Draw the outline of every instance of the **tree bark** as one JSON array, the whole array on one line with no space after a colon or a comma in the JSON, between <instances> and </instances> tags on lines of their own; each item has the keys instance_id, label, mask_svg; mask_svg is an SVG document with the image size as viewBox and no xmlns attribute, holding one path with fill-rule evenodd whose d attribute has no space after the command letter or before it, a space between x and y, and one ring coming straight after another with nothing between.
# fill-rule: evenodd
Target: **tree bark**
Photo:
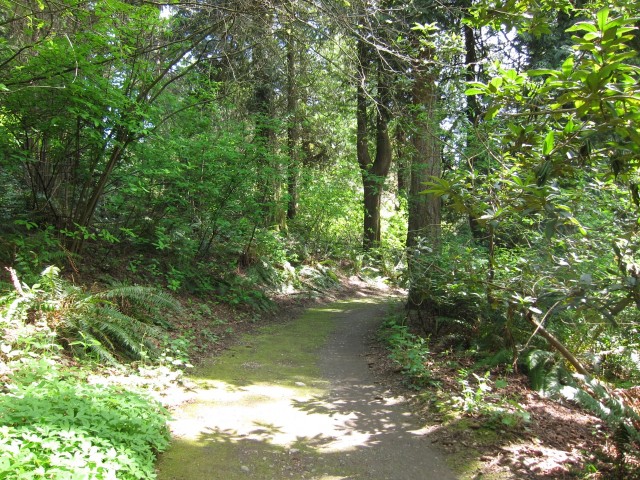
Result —
<instances>
[{"instance_id":1,"label":"tree bark","mask_svg":"<svg viewBox=\"0 0 640 480\"><path fill-rule=\"evenodd\" d=\"M297 216L298 200L299 160L297 151L299 139L299 130L297 122L298 98L296 62L296 41L290 33L287 37L287 112L288 119L287 136L287 148L289 156L289 163L287 173L287 186L288 194L287 219L292 220Z\"/></svg>"},{"instance_id":2,"label":"tree bark","mask_svg":"<svg viewBox=\"0 0 640 480\"><path fill-rule=\"evenodd\" d=\"M425 183L433 177L440 177L442 159L440 142L437 135L438 121L436 117L436 112L438 101L436 79L434 74L418 71L414 81L413 94L413 102L417 109L417 114L414 120L414 130L412 135L413 153L411 168L409 191L409 215L408 222L407 247L416 247L420 238L426 238L433 247L437 248L440 242L441 225L441 215L440 198L433 195L420 193L426 188Z\"/></svg>"},{"instance_id":3,"label":"tree bark","mask_svg":"<svg viewBox=\"0 0 640 480\"><path fill-rule=\"evenodd\" d=\"M535 318L531 312L528 312L526 316L528 321L536 328L535 332L543 336L549 343L554 348L575 368L578 373L585 376L590 376L590 373L573 354L540 323Z\"/></svg>"},{"instance_id":4,"label":"tree bark","mask_svg":"<svg viewBox=\"0 0 640 480\"><path fill-rule=\"evenodd\" d=\"M376 149L375 160L371 159L368 141L368 107L369 103L366 88L370 66L370 55L369 48L361 38L358 43L358 60L359 58L357 97L357 155L362 177L364 193L363 250L368 251L379 246L381 239L381 202L384 183L390 168L392 155L388 128L390 113L388 106L389 94L387 75L381 61L376 62L377 76L376 129Z\"/></svg>"},{"instance_id":5,"label":"tree bark","mask_svg":"<svg viewBox=\"0 0 640 480\"><path fill-rule=\"evenodd\" d=\"M465 81L470 82L477 80L476 76L477 54L475 37L475 33L472 27L466 24L463 26L465 45ZM469 125L469 131L467 134L467 150L471 151L471 144L470 140L473 134L473 128L478 125L481 118L481 108L476 96L472 95L466 97L466 115ZM471 213L467 216L472 237L478 242L486 241L487 234L479 223L475 214ZM470 155L469 168L474 170L474 160L472 155Z\"/></svg>"},{"instance_id":6,"label":"tree bark","mask_svg":"<svg viewBox=\"0 0 640 480\"><path fill-rule=\"evenodd\" d=\"M408 228L406 244L408 251L408 271L411 278L408 295L408 305L421 306L424 293L420 284L412 279L420 279L425 273L419 269L424 268L418 260L421 252L414 248L425 241L434 250L439 250L441 231L441 202L439 197L422 193L426 188L425 183L433 177L441 177L442 159L440 142L437 135L438 127L438 119L436 114L438 103L437 75L424 66L432 56L429 49L422 51L415 64L415 74L412 92L412 98L415 114L411 135L413 150L411 161L410 181L408 195Z\"/></svg>"},{"instance_id":7,"label":"tree bark","mask_svg":"<svg viewBox=\"0 0 640 480\"><path fill-rule=\"evenodd\" d=\"M395 156L397 168L397 196L400 198L407 198L410 181L410 163L407 158L408 152L406 146L408 141L404 127L405 126L401 124L396 126L395 133L395 145L396 149ZM400 202L398 202L397 208L400 209Z\"/></svg>"},{"instance_id":8,"label":"tree bark","mask_svg":"<svg viewBox=\"0 0 640 480\"><path fill-rule=\"evenodd\" d=\"M261 214L260 225L268 228L274 226L280 229L286 229L287 212L283 194L286 175L283 166L274 154L276 150L276 132L274 126L275 75L271 49L269 45L271 33L269 27L274 20L269 12L263 6L257 5L258 13L264 9L265 21L258 23L255 34L258 39L252 50L252 68L254 72L253 111L255 122L254 145L256 149L255 159L259 169L256 179L257 201Z\"/></svg>"}]
</instances>

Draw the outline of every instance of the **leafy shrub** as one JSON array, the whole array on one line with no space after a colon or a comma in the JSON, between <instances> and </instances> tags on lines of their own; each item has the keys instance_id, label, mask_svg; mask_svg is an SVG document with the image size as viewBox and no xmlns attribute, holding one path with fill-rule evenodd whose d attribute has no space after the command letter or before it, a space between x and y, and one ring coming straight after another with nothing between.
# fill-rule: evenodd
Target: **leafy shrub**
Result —
<instances>
[{"instance_id":1,"label":"leafy shrub","mask_svg":"<svg viewBox=\"0 0 640 480\"><path fill-rule=\"evenodd\" d=\"M68 259L69 253L63 249L56 231L54 227L50 226L42 228L32 221L16 220L9 233L4 233L0 250L4 250L0 255L0 264L13 264L29 282L37 281L44 265L60 263ZM9 252L14 252L10 257ZM6 257L2 258L4 253Z\"/></svg>"},{"instance_id":2,"label":"leafy shrub","mask_svg":"<svg viewBox=\"0 0 640 480\"><path fill-rule=\"evenodd\" d=\"M484 249L473 244L471 239L453 226L443 225L442 247L436 250L421 242L408 253L412 267L406 272L410 275L404 280L410 285L412 296L410 300L416 308L428 308L437 314L443 313L450 317L463 319L476 316L486 310L486 284L488 273L488 263Z\"/></svg>"},{"instance_id":3,"label":"leafy shrub","mask_svg":"<svg viewBox=\"0 0 640 480\"><path fill-rule=\"evenodd\" d=\"M229 305L236 307L247 307L255 311L270 311L273 307L273 303L271 299L256 286L256 281L250 278L239 276L232 276L226 281L221 283L218 290L218 298Z\"/></svg>"},{"instance_id":4,"label":"leafy shrub","mask_svg":"<svg viewBox=\"0 0 640 480\"><path fill-rule=\"evenodd\" d=\"M168 412L151 399L127 390L89 384L81 377L63 376L51 360L41 359L28 362L15 372L12 382L0 399L0 479L50 478L64 480L82 479L103 480L119 479L128 480L155 478L154 467L155 454L168 446Z\"/></svg>"}]
</instances>

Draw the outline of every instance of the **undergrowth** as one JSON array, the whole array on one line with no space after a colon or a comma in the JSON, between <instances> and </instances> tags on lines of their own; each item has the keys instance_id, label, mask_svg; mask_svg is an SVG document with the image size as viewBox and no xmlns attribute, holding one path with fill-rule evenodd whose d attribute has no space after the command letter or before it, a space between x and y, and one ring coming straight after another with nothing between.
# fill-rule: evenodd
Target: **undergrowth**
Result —
<instances>
[{"instance_id":1,"label":"undergrowth","mask_svg":"<svg viewBox=\"0 0 640 480\"><path fill-rule=\"evenodd\" d=\"M155 455L168 446L167 412L161 405L147 397L123 388L87 384L84 377L61 372L51 359L28 360L13 373L11 382L4 385L4 393L0 398L0 478L7 479L47 478L68 480L93 479L97 480L126 479L147 479L155 477L154 466Z\"/></svg>"},{"instance_id":2,"label":"undergrowth","mask_svg":"<svg viewBox=\"0 0 640 480\"><path fill-rule=\"evenodd\" d=\"M390 357L399 367L407 379L408 385L416 389L429 385L432 379L427 363L427 358L429 354L428 340L425 338L410 332L407 325L402 322L402 318L397 315L388 317L381 330L381 336L388 346L390 351Z\"/></svg>"},{"instance_id":3,"label":"undergrowth","mask_svg":"<svg viewBox=\"0 0 640 480\"><path fill-rule=\"evenodd\" d=\"M462 417L471 417L485 428L496 430L512 429L523 430L531 421L531 416L519 398L508 392L507 376L499 373L512 370L513 354L506 349L487 357L479 356L477 351L469 350L455 352L448 350L441 352L438 348L439 340L412 333L404 313L389 315L381 331L381 337L388 345L390 358L399 366L410 387L420 391L420 397L441 415L455 423ZM637 468L640 449L640 387L618 388L592 377L583 376L571 371L553 352L532 349L520 357L518 367L528 374L532 388L542 396L573 404L593 413L609 426L616 454L610 459L616 478L638 478ZM434 362L447 363L445 370L452 373L443 389L444 378L440 377L442 370Z\"/></svg>"},{"instance_id":4,"label":"undergrowth","mask_svg":"<svg viewBox=\"0 0 640 480\"><path fill-rule=\"evenodd\" d=\"M175 366L188 366L188 358L162 333L168 322L161 314L178 311L178 302L156 290L137 286L117 286L101 291L87 291L61 278L57 268L49 267L43 271L38 282L32 285L21 283L15 271L9 269L14 290L0 297L0 479L49 478L59 480L147 480L155 478L154 465L156 454L166 448L169 441L168 412L153 396L149 384L159 381L164 389L179 381L180 373Z\"/></svg>"}]
</instances>

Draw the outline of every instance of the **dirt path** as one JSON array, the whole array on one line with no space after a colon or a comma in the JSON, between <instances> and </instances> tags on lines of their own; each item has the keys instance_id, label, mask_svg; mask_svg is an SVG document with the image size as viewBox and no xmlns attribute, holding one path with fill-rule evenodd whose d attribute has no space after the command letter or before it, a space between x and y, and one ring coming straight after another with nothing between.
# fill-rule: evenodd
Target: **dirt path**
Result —
<instances>
[{"instance_id":1,"label":"dirt path","mask_svg":"<svg viewBox=\"0 0 640 480\"><path fill-rule=\"evenodd\" d=\"M159 480L259 479L276 480L291 478L302 480L406 480L423 479L446 480L457 478L446 466L442 457L431 448L426 433L401 398L395 398L376 382L368 367L366 341L378 326L386 309L386 305L365 300L338 303L311 310L291 324L269 327L247 337L242 343L197 371L193 379L196 385L191 403L177 412L172 427L175 438L173 446L159 461Z\"/></svg>"}]
</instances>

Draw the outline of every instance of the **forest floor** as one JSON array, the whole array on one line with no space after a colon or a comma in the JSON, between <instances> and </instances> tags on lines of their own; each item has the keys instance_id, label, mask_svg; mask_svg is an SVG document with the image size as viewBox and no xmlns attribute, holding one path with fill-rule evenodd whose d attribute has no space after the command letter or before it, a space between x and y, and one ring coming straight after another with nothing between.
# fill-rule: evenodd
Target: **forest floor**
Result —
<instances>
[{"instance_id":1,"label":"forest floor","mask_svg":"<svg viewBox=\"0 0 640 480\"><path fill-rule=\"evenodd\" d=\"M174 403L173 447L160 457L159 480L215 478L274 479L287 478L329 480L350 479L373 480L445 479L449 478L476 479L613 478L605 455L610 450L607 430L601 421L572 405L562 405L543 398L528 389L526 377L508 373L507 395L529 412L530 421L511 428L470 414L453 416L433 407L432 397L410 389L375 334L388 307L366 303L366 297L381 302L393 292L352 279L339 296L361 299L353 303L326 305L327 298L293 302L283 299L278 316L270 319L247 317L219 326L227 331L211 349L207 339L195 337L198 366L185 383L187 390L174 396L168 391L164 403ZM440 396L454 396L461 391L457 366L442 359L430 365ZM210 321L200 326L191 324L183 328L210 332ZM222 306L215 314L219 318L230 318ZM312 306L311 312L301 316L303 309Z\"/></svg>"}]
</instances>

